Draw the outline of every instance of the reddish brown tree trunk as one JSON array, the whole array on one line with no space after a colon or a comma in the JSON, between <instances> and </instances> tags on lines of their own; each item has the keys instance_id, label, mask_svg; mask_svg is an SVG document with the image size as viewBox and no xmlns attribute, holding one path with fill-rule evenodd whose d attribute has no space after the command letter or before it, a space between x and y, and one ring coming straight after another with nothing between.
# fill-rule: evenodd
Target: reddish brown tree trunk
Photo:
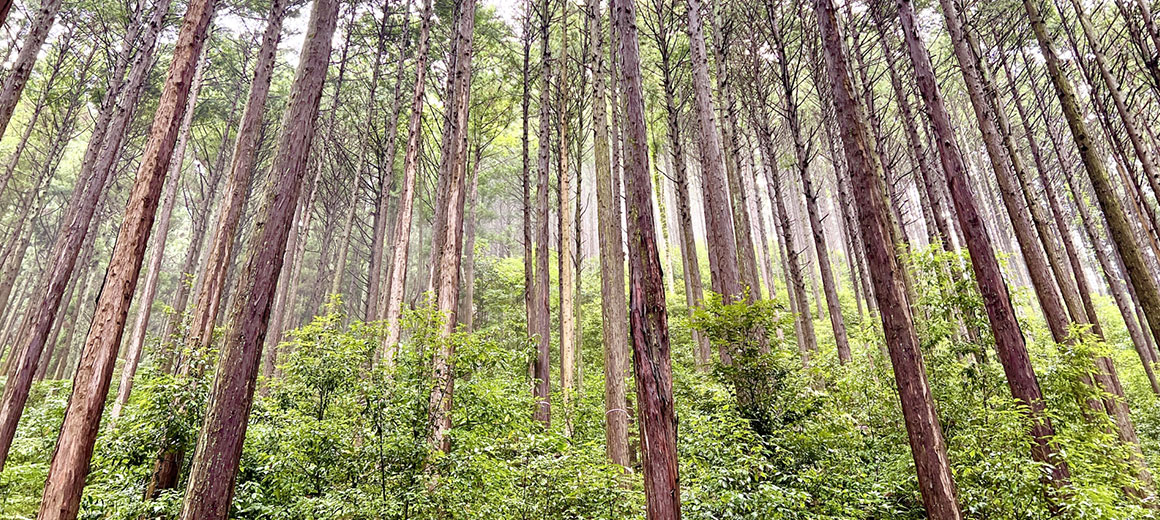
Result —
<instances>
[{"instance_id":1,"label":"reddish brown tree trunk","mask_svg":"<svg viewBox=\"0 0 1160 520\"><path fill-rule=\"evenodd\" d=\"M1050 443L1055 433L1050 420L1045 414L1045 404L1008 291L994 253L992 242L984 226L969 185L966 166L957 144L957 136L939 90L933 65L917 30L914 7L909 0L899 0L897 4L907 45L916 76L916 81L937 137L936 144L957 216L963 230L976 280L992 328L997 352L1013 396L1027 406L1031 427L1032 455L1035 460L1052 468L1043 478L1055 488L1066 486L1069 476L1069 468ZM952 32L961 31L954 6L944 4L944 12Z\"/></svg>"},{"instance_id":2,"label":"reddish brown tree trunk","mask_svg":"<svg viewBox=\"0 0 1160 520\"><path fill-rule=\"evenodd\" d=\"M16 361L15 371L6 384L0 406L0 471L2 471L18 422L23 410L42 349L57 313L66 285L73 272L77 258L98 203L113 169L113 163L120 149L126 128L151 63L156 39L169 6L169 0L159 0L145 31L138 55L125 82L120 79L129 61L130 50L127 45L119 54L113 70L113 81L108 90L92 132L75 188L52 251L52 262L37 284L36 294L21 326L21 346L9 358Z\"/></svg>"},{"instance_id":3,"label":"reddish brown tree trunk","mask_svg":"<svg viewBox=\"0 0 1160 520\"><path fill-rule=\"evenodd\" d=\"M221 202L219 218L205 267L201 275L202 283L195 302L187 343L203 349L208 347L220 304L226 273L233 257L235 237L245 203L255 162L264 110L270 87L277 47L281 34L282 23L287 11L287 0L273 0L255 65L254 75L235 141L226 189Z\"/></svg>"},{"instance_id":4,"label":"reddish brown tree trunk","mask_svg":"<svg viewBox=\"0 0 1160 520\"><path fill-rule=\"evenodd\" d=\"M130 396L135 375L143 348L148 325L160 275L161 262L163 258L168 235L171 214L176 201L177 186L180 182L186 147L190 136L190 128L200 89L205 62L204 54L198 64L193 80L179 132L179 137L173 153L162 199L161 213L158 217L157 229L152 242L153 250L138 304L138 313L126 352L116 399L113 404L111 415L113 422L117 419Z\"/></svg>"},{"instance_id":5,"label":"reddish brown tree trunk","mask_svg":"<svg viewBox=\"0 0 1160 520\"><path fill-rule=\"evenodd\" d=\"M912 453L916 466L919 486L927 513L932 520L958 520L962 518L940 425L938 420L902 279L900 266L891 241L887 204L881 186L882 168L869 144L868 133L852 90L833 0L814 0L823 47L848 166L852 176L854 196L860 203L858 209L864 245L898 389Z\"/></svg>"},{"instance_id":6,"label":"reddish brown tree trunk","mask_svg":"<svg viewBox=\"0 0 1160 520\"><path fill-rule=\"evenodd\" d=\"M694 103L698 125L702 175L702 181L712 289L728 300L740 297L742 293L734 226L723 164L722 149L712 102L700 0L688 0L688 27L690 54L693 71Z\"/></svg>"},{"instance_id":7,"label":"reddish brown tree trunk","mask_svg":"<svg viewBox=\"0 0 1160 520\"><path fill-rule=\"evenodd\" d=\"M655 222L651 202L652 185L649 175L647 132L644 111L635 7L633 0L614 0L615 14L620 35L621 83L625 95L626 127L624 142L629 221L630 321L635 377L638 399L647 519L652 520L675 520L680 518L680 497L677 456L677 426L673 401L669 335L663 278L656 240Z\"/></svg>"},{"instance_id":8,"label":"reddish brown tree trunk","mask_svg":"<svg viewBox=\"0 0 1160 520\"><path fill-rule=\"evenodd\" d=\"M208 406L191 469L180 518L184 520L227 519L255 387L261 349L267 329L266 324L285 249L294 208L297 202L313 138L323 84L325 80L339 3L335 0L315 0L295 79L291 87L290 102L284 114L276 152L264 201L237 286L242 296L236 299L227 325Z\"/></svg>"},{"instance_id":9,"label":"reddish brown tree trunk","mask_svg":"<svg viewBox=\"0 0 1160 520\"><path fill-rule=\"evenodd\" d=\"M175 47L174 55L126 211L97 303L90 330L81 354L80 366L73 380L73 388L49 471L38 516L38 520L75 519L78 511L83 488L130 303L135 290L162 187L181 125L191 84L214 10L214 0L202 0L190 3Z\"/></svg>"}]
</instances>

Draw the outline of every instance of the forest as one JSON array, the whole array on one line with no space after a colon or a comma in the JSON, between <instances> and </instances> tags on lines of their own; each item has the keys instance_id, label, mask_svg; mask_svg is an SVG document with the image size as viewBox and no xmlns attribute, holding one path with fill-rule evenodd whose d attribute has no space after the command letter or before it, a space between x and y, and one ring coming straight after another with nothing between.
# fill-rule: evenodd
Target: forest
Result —
<instances>
[{"instance_id":1,"label":"forest","mask_svg":"<svg viewBox=\"0 0 1160 520\"><path fill-rule=\"evenodd\" d=\"M450 519L1107 520L1160 519L1160 222L1160 27L1147 0L0 0L0 520Z\"/></svg>"}]
</instances>

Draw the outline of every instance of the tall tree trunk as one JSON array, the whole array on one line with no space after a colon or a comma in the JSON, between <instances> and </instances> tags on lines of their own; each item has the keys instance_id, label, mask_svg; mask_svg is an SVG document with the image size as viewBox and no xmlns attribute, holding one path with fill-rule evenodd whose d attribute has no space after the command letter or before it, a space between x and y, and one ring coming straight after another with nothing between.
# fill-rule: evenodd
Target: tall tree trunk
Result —
<instances>
[{"instance_id":1,"label":"tall tree trunk","mask_svg":"<svg viewBox=\"0 0 1160 520\"><path fill-rule=\"evenodd\" d=\"M541 44L541 63L539 147L537 159L536 228L536 246L535 289L533 300L534 319L531 333L537 344L537 354L534 370L534 395L538 403L533 417L546 425L550 422L550 310L549 295L550 289L548 252L549 232L549 193L550 189L549 176L550 141L551 77L550 26L551 13L550 0L543 0L539 7L539 16Z\"/></svg>"},{"instance_id":2,"label":"tall tree trunk","mask_svg":"<svg viewBox=\"0 0 1160 520\"><path fill-rule=\"evenodd\" d=\"M196 299L187 344L203 350L209 346L221 299L227 271L234 255L234 244L255 164L266 101L269 93L277 47L281 34L282 23L287 13L287 0L272 0L266 26L258 53L252 82L235 141L226 189L222 199L218 222L205 268L201 275L202 283Z\"/></svg>"},{"instance_id":3,"label":"tall tree trunk","mask_svg":"<svg viewBox=\"0 0 1160 520\"><path fill-rule=\"evenodd\" d=\"M575 327L575 274L572 243L575 225L571 207L571 181L568 162L570 142L568 123L569 92L568 87L568 33L569 4L565 1L562 6L562 23L560 53L557 66L558 79L557 124L559 138L557 143L558 159L557 163L559 232L558 237L560 331L559 335L560 355L560 371L565 429L565 435L571 436L573 430L572 413L572 404L575 382L575 360L576 356Z\"/></svg>"},{"instance_id":4,"label":"tall tree trunk","mask_svg":"<svg viewBox=\"0 0 1160 520\"><path fill-rule=\"evenodd\" d=\"M456 5L454 67L450 72L454 77L453 90L448 92L448 98L454 97L454 111L447 114L451 124L446 128L450 131L442 137L451 144L447 149L450 154L441 158L440 173L447 176L446 221L439 260L436 304L443 321L439 329L439 340L432 363L432 379L434 383L428 407L428 445L445 453L451 448L446 434L450 431L454 380L454 343L450 340L456 324L460 288L463 230L463 210L465 199L465 179L467 163L467 131L470 97L476 0L459 0Z\"/></svg>"},{"instance_id":5,"label":"tall tree trunk","mask_svg":"<svg viewBox=\"0 0 1160 520\"><path fill-rule=\"evenodd\" d=\"M482 159L482 148L476 144L471 162L470 184L467 194L467 212L465 216L464 229L462 270L463 284L462 295L458 313L459 323L466 332L472 332L474 328L474 316L475 312L474 301L475 266L475 247L479 198L478 186L479 166Z\"/></svg>"},{"instance_id":6,"label":"tall tree trunk","mask_svg":"<svg viewBox=\"0 0 1160 520\"><path fill-rule=\"evenodd\" d=\"M157 227L152 244L153 248L144 285L138 304L138 313L126 352L116 399L111 412L113 422L117 419L130 396L135 375L143 348L160 274L161 262L163 258L168 235L171 214L176 201L176 193L181 177L186 147L190 136L190 128L201 86L206 59L204 54L198 63L180 127L178 140L171 161L162 198L161 212L157 219ZM191 237L193 241L200 237Z\"/></svg>"},{"instance_id":7,"label":"tall tree trunk","mask_svg":"<svg viewBox=\"0 0 1160 520\"><path fill-rule=\"evenodd\" d=\"M703 289L692 219L690 191L683 137L680 130L680 114L675 100L677 96L674 78L675 66L672 62L673 46L671 37L662 44L658 42L661 58L662 84L664 91L667 129L676 187L677 211L680 232L679 237L687 306L690 318L703 303ZM711 351L708 338L695 328L692 333L695 341L694 357L700 370L708 370L711 360ZM773 298L772 281L766 280L770 285L770 298Z\"/></svg>"},{"instance_id":8,"label":"tall tree trunk","mask_svg":"<svg viewBox=\"0 0 1160 520\"><path fill-rule=\"evenodd\" d=\"M433 0L424 0L424 4L416 60L416 76L412 95L403 170L403 177L393 235L394 239L390 277L387 286L387 307L386 312L387 332L383 345L385 360L388 366L393 366L400 334L400 321L404 294L414 202L414 194L418 170L419 148L430 40L430 32Z\"/></svg>"},{"instance_id":9,"label":"tall tree trunk","mask_svg":"<svg viewBox=\"0 0 1160 520\"><path fill-rule=\"evenodd\" d=\"M628 368L627 326L623 244L621 222L620 201L613 196L613 166L610 161L609 133L606 103L606 82L608 69L603 61L604 38L600 0L586 0L587 27L590 42L587 60L593 81L592 104L594 155L601 272L601 288L605 390L604 400L606 453L615 464L627 466L629 462L627 406L625 392L625 374Z\"/></svg>"},{"instance_id":10,"label":"tall tree trunk","mask_svg":"<svg viewBox=\"0 0 1160 520\"><path fill-rule=\"evenodd\" d=\"M836 10L832 0L814 0L832 90L855 196L861 202L858 206L863 240L890 356L893 365L919 486L927 513L932 520L958 520L962 518L957 501L955 486L939 421L935 409L911 312L901 277L901 269L891 241L887 205L881 186L882 168L872 150L858 104L853 95L843 48L843 38L838 32Z\"/></svg>"},{"instance_id":11,"label":"tall tree trunk","mask_svg":"<svg viewBox=\"0 0 1160 520\"><path fill-rule=\"evenodd\" d=\"M94 125L73 193L52 251L52 263L41 275L35 295L21 326L21 346L10 358L17 362L13 376L8 379L0 405L0 471L2 471L20 418L43 347L57 313L68 279L72 276L77 258L99 200L111 175L113 163L120 150L126 127L151 64L155 42L171 0L158 0L139 47L139 52L125 82L120 79L128 63L131 50L128 44L121 50L114 65L113 78Z\"/></svg>"},{"instance_id":12,"label":"tall tree trunk","mask_svg":"<svg viewBox=\"0 0 1160 520\"><path fill-rule=\"evenodd\" d=\"M523 17L521 35L523 58L521 70L521 166L523 253L524 279L523 295L528 336L530 341L534 340L535 309L533 305L535 288L534 267L532 206L531 195L531 182L529 148L530 122L530 81L532 33L532 20L533 0L523 0ZM536 358L528 362L528 377L534 388ZM600 153L596 152L595 159L599 175Z\"/></svg>"},{"instance_id":13,"label":"tall tree trunk","mask_svg":"<svg viewBox=\"0 0 1160 520\"><path fill-rule=\"evenodd\" d=\"M748 300L753 301L760 298L760 285L753 242L747 191L741 177L739 132L737 120L739 116L735 113L736 105L727 58L728 49L732 46L731 39L732 28L722 23L720 9L729 4L710 0L709 15L713 32L713 49L716 85L722 120L720 128L726 176L736 242L738 267L741 282L745 285L741 290L748 290Z\"/></svg>"},{"instance_id":14,"label":"tall tree trunk","mask_svg":"<svg viewBox=\"0 0 1160 520\"><path fill-rule=\"evenodd\" d=\"M38 516L39 520L76 519L81 497L125 322L136 286L163 184L178 136L194 76L214 10L214 0L201 0L190 3L176 45L173 58L125 214L96 305L91 328L83 348L71 395L50 467Z\"/></svg>"},{"instance_id":15,"label":"tall tree trunk","mask_svg":"<svg viewBox=\"0 0 1160 520\"><path fill-rule=\"evenodd\" d=\"M293 215L299 194L314 134L319 104L326 75L339 4L338 0L314 0L309 26L285 113L263 206L257 216L256 234L250 238L249 252L237 285L244 296L235 300L223 340L215 378L191 469L180 518L184 520L210 520L227 518L255 388L260 352L267 329L266 325Z\"/></svg>"},{"instance_id":16,"label":"tall tree trunk","mask_svg":"<svg viewBox=\"0 0 1160 520\"><path fill-rule=\"evenodd\" d=\"M840 363L845 364L851 361L852 357L834 277L828 254L828 246L818 207L818 194L813 185L809 171L812 144L807 144L799 116L799 102L796 96L796 87L790 68L781 26L785 20L776 14L776 9L771 1L767 0L766 9L769 19L774 53L778 58L776 72L782 96L784 114L792 142L795 167L801 180L811 230L830 319ZM816 351L817 347L808 305L803 305L802 296L799 292L799 309L805 341L804 347ZM798 270L793 282L800 287L800 271L797 267L795 258L790 258L790 271ZM775 190L781 192L780 178L773 176ZM788 233L785 237L787 244L793 244L792 238ZM776 156L768 155L767 160L776 162ZM777 204L782 204L779 196Z\"/></svg>"},{"instance_id":17,"label":"tall tree trunk","mask_svg":"<svg viewBox=\"0 0 1160 520\"><path fill-rule=\"evenodd\" d=\"M386 122L387 141L382 154L386 161L379 180L376 208L374 213L370 264L368 268L368 291L364 314L364 320L368 322L383 319L385 310L385 291L382 285L389 275L384 268L385 264L383 260L385 245L390 238L387 236L388 214L390 210L390 191L394 184L394 167L396 156L398 136L398 122L403 106L403 87L406 69L406 58L411 45L410 30L412 0L407 0L404 10L402 28L403 40L396 64L396 73L393 90L391 109ZM379 57L384 53L383 46L387 38L386 32L387 26L389 0L384 2L384 12L377 41ZM372 77L377 78L381 61L376 56Z\"/></svg>"},{"instance_id":18,"label":"tall tree trunk","mask_svg":"<svg viewBox=\"0 0 1160 520\"><path fill-rule=\"evenodd\" d=\"M1109 232L1126 266L1129 277L1136 290L1146 314L1150 316L1160 316L1160 290L1148 269L1138 245L1132 234L1122 207L1108 178L1107 171L1092 142L1075 97L1074 89L1065 75L1046 28L1038 7L1032 0L1024 0L1023 4L1033 32L1046 62L1047 70L1061 104L1064 116L1080 154L1081 159L1107 221ZM1127 416L1126 406L1121 403L1112 410L1122 440L1138 449L1135 433ZM1151 488L1151 477L1142 459L1137 459L1136 474L1145 488ZM1154 337L1160 339L1160 320L1151 320L1149 324ZM1101 367L1104 371L1112 367Z\"/></svg>"},{"instance_id":19,"label":"tall tree trunk","mask_svg":"<svg viewBox=\"0 0 1160 520\"><path fill-rule=\"evenodd\" d=\"M32 20L30 28L26 36L16 60L0 85L0 137L4 134L22 94L24 88L33 70L43 44L47 38L64 0L43 0ZM6 9L0 6L5 12L6 18Z\"/></svg>"},{"instance_id":20,"label":"tall tree trunk","mask_svg":"<svg viewBox=\"0 0 1160 520\"><path fill-rule=\"evenodd\" d=\"M741 282L733 220L723 163L722 147L712 102L705 40L702 25L701 0L688 0L688 29L694 93L694 103L698 125L698 132L702 170L703 203L706 223L712 289L728 301L742 296ZM722 362L729 362L728 353Z\"/></svg>"},{"instance_id":21,"label":"tall tree trunk","mask_svg":"<svg viewBox=\"0 0 1160 520\"><path fill-rule=\"evenodd\" d=\"M917 30L915 10L910 0L899 0L897 4L907 46L916 75L916 81L937 137L936 144L959 222L964 233L977 283L993 332L997 352L1013 396L1027 407L1032 439L1031 454L1036 461L1052 468L1041 477L1054 488L1066 487L1070 474L1068 466L1050 443L1056 432L1045 412L1045 402L1029 357L1023 335L994 251L992 242L984 226L967 179L967 168L957 144L957 137L937 83L934 67ZM943 9L952 35L961 31L954 5L943 4Z\"/></svg>"},{"instance_id":22,"label":"tall tree trunk","mask_svg":"<svg viewBox=\"0 0 1160 520\"><path fill-rule=\"evenodd\" d=\"M677 426L673 401L669 335L662 270L657 249L655 223L651 201L652 184L649 177L648 147L634 0L614 0L617 28L620 32L621 84L625 95L626 129L624 142L628 204L629 256L631 286L630 317L635 377L638 399L647 519L652 520L676 520L680 518L680 496L677 455Z\"/></svg>"}]
</instances>

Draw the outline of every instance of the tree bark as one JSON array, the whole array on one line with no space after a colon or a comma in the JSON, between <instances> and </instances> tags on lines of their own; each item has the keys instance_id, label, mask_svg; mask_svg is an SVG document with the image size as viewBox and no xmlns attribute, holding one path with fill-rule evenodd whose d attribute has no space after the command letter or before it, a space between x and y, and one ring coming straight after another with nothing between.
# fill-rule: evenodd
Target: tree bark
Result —
<instances>
[{"instance_id":1,"label":"tree bark","mask_svg":"<svg viewBox=\"0 0 1160 520\"><path fill-rule=\"evenodd\" d=\"M592 110L594 141L594 156L598 213L601 274L601 288L605 390L604 400L606 453L613 462L622 466L628 466L629 460L627 407L625 393L625 374L628 369L627 355L627 306L625 293L624 256L621 223L620 201L613 196L613 181L606 102L606 82L608 70L603 60L604 41L603 18L599 0L586 0L586 10L590 43L587 61L593 81Z\"/></svg>"},{"instance_id":2,"label":"tree bark","mask_svg":"<svg viewBox=\"0 0 1160 520\"><path fill-rule=\"evenodd\" d=\"M282 262L294 208L297 202L314 134L319 104L328 66L339 0L315 0L295 79L291 87L290 101L284 114L268 187L237 286L243 296L235 300L223 340L215 378L191 469L180 518L184 520L210 520L227 518L255 388L259 360L274 292Z\"/></svg>"},{"instance_id":3,"label":"tree bark","mask_svg":"<svg viewBox=\"0 0 1160 520\"><path fill-rule=\"evenodd\" d=\"M912 454L915 461L919 486L927 513L932 520L958 520L962 518L941 429L928 383L911 312L900 273L901 269L891 241L887 205L881 186L882 168L870 146L868 133L852 90L844 54L842 37L838 32L836 10L832 0L814 0L836 110L855 196L861 202L858 206L862 235L891 360L893 365Z\"/></svg>"},{"instance_id":4,"label":"tree bark","mask_svg":"<svg viewBox=\"0 0 1160 520\"><path fill-rule=\"evenodd\" d=\"M387 307L386 311L387 331L382 348L385 362L389 367L393 366L400 333L400 322L407 270L407 264L414 203L414 194L418 169L418 156L428 63L432 9L432 0L424 0L424 4L416 60L416 76L411 99L411 109L407 132L408 137L404 157L403 177L393 235L394 239L390 277L387 287Z\"/></svg>"},{"instance_id":5,"label":"tree bark","mask_svg":"<svg viewBox=\"0 0 1160 520\"><path fill-rule=\"evenodd\" d=\"M130 396L135 375L143 348L160 274L161 262L163 258L168 235L171 214L176 201L176 193L181 177L186 147L190 136L190 128L201 86L206 59L203 54L197 65L181 124L177 143L174 149L166 180L156 232L153 236L153 247L144 286L138 304L138 313L126 352L116 399L111 412L111 420L116 421Z\"/></svg>"},{"instance_id":6,"label":"tree bark","mask_svg":"<svg viewBox=\"0 0 1160 520\"><path fill-rule=\"evenodd\" d=\"M448 98L454 97L454 111L447 114L450 122L443 137L449 153L441 158L440 172L447 177L448 191L445 198L446 224L443 228L444 235L439 258L436 304L442 320L439 330L439 339L432 363L432 380L434 384L429 401L427 441L431 448L445 453L451 450L447 434L450 430L454 381L454 344L450 337L455 329L459 298L462 251L467 145L467 128L469 115L476 0L459 0L456 5L454 67L450 72L454 77Z\"/></svg>"},{"instance_id":7,"label":"tree bark","mask_svg":"<svg viewBox=\"0 0 1160 520\"><path fill-rule=\"evenodd\" d=\"M1013 397L1025 404L1031 428L1031 453L1034 460L1051 468L1041 477L1056 489L1066 487L1071 471L1050 442L1056 433L1045 411L1045 402L1029 357L1023 335L994 251L991 239L986 230L969 186L966 164L958 147L957 137L937 83L934 67L917 30L915 10L910 0L898 0L897 4L907 46L916 75L916 80L937 138L936 144L958 219L963 230L977 284L991 325L997 352ZM961 31L955 6L944 3L943 10L952 35Z\"/></svg>"},{"instance_id":8,"label":"tree bark","mask_svg":"<svg viewBox=\"0 0 1160 520\"><path fill-rule=\"evenodd\" d=\"M129 61L131 48L127 44L119 54L114 65L113 78L92 131L75 188L52 251L52 262L37 284L36 296L29 308L21 327L22 346L9 358L16 360L15 372L6 384L0 406L0 472L4 466L19 419L22 413L41 352L59 308L68 279L72 276L76 261L98 203L113 170L112 164L120 149L129 117L132 113L151 63L156 39L171 0L158 0L139 46L140 50L125 82L120 79Z\"/></svg>"},{"instance_id":9,"label":"tree bark","mask_svg":"<svg viewBox=\"0 0 1160 520\"><path fill-rule=\"evenodd\" d=\"M630 317L634 368L639 410L646 511L648 520L676 520L680 518L680 496L677 455L677 425L673 401L669 335L663 277L656 241L655 219L652 210L646 123L644 111L635 6L633 0L614 0L615 14L620 35L621 83L625 96L626 128L624 142L629 219Z\"/></svg>"},{"instance_id":10,"label":"tree bark","mask_svg":"<svg viewBox=\"0 0 1160 520\"><path fill-rule=\"evenodd\" d=\"M703 202L706 224L712 289L727 301L742 297L741 283L733 219L724 170L722 150L713 107L708 73L707 54L702 25L700 0L688 0L688 33L693 73L694 103L698 125L700 153L701 157ZM721 362L729 363L728 357Z\"/></svg>"},{"instance_id":11,"label":"tree bark","mask_svg":"<svg viewBox=\"0 0 1160 520\"><path fill-rule=\"evenodd\" d=\"M52 459L38 516L39 520L76 519L81 497L125 322L136 286L162 188L186 107L191 85L214 10L214 0L199 0L189 5L176 45L173 58L125 214L96 305L90 330L81 354L80 365L73 381L73 389Z\"/></svg>"}]
</instances>

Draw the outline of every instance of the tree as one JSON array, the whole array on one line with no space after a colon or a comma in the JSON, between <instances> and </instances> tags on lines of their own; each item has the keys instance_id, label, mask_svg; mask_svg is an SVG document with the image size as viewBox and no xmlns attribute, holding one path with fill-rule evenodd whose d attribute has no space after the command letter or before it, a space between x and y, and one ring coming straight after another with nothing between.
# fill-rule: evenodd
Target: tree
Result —
<instances>
[{"instance_id":1,"label":"tree","mask_svg":"<svg viewBox=\"0 0 1160 520\"><path fill-rule=\"evenodd\" d=\"M721 144L713 109L708 74L707 54L702 22L701 0L688 0L688 25L694 94L703 181L704 202L712 289L728 299L739 298L742 294L731 208L726 187ZM728 362L728 353L721 361Z\"/></svg>"},{"instance_id":2,"label":"tree","mask_svg":"<svg viewBox=\"0 0 1160 520\"><path fill-rule=\"evenodd\" d=\"M0 85L0 137L4 134L35 65L42 46L47 38L64 0L43 0L38 9L15 62ZM6 18L12 1L6 0L0 7L3 16L0 21Z\"/></svg>"},{"instance_id":3,"label":"tree","mask_svg":"<svg viewBox=\"0 0 1160 520\"><path fill-rule=\"evenodd\" d=\"M314 134L319 104L326 75L339 5L339 0L315 0L287 108L283 116L274 163L271 168L272 182L267 188L237 285L243 296L235 300L223 339L210 399L193 460L180 518L184 520L224 519L228 516L249 413L252 405L260 357L276 283L281 270L294 208L299 197Z\"/></svg>"},{"instance_id":4,"label":"tree","mask_svg":"<svg viewBox=\"0 0 1160 520\"><path fill-rule=\"evenodd\" d=\"M447 176L446 221L439 258L436 303L442 321L439 331L439 341L432 363L432 379L434 383L428 407L428 442L432 449L449 452L449 441L446 436L451 427L451 417L454 382L454 345L451 336L456 327L460 285L460 267L462 256L463 214L467 160L467 130L471 82L476 0L462 0L456 3L456 15L454 21L454 47L452 77L447 98L454 99L451 106L455 109L446 115L450 123L445 129L444 142L449 144L447 152L440 160L440 176Z\"/></svg>"},{"instance_id":5,"label":"tree","mask_svg":"<svg viewBox=\"0 0 1160 520\"><path fill-rule=\"evenodd\" d=\"M606 96L607 69L604 60L604 43L603 14L598 0L586 0L585 8L589 41L587 63L593 86L591 104L592 108L594 159L598 211L601 276L601 287L605 389L604 399L606 452L612 461L623 466L628 466L628 420L626 411L625 382L624 376L628 367L627 325L624 268L620 204L613 196L613 167L611 163Z\"/></svg>"},{"instance_id":6,"label":"tree","mask_svg":"<svg viewBox=\"0 0 1160 520\"><path fill-rule=\"evenodd\" d=\"M226 190L222 198L217 228L214 233L204 270L200 276L202 282L196 299L187 343L203 349L208 347L220 305L227 270L234 255L234 242L256 160L265 104L269 93L277 47L281 34L282 23L287 13L288 0L272 0L266 26L263 33L248 97L241 118L233 150Z\"/></svg>"},{"instance_id":7,"label":"tree","mask_svg":"<svg viewBox=\"0 0 1160 520\"><path fill-rule=\"evenodd\" d=\"M923 501L928 515L934 520L957 520L962 518L940 423L935 410L910 307L907 299L900 266L891 241L887 205L881 186L882 166L873 153L857 100L853 95L841 35L838 30L836 9L832 0L814 0L829 80L832 86L833 102L839 120L846 159L852 179L853 196L859 201L858 210L865 251L895 377Z\"/></svg>"},{"instance_id":8,"label":"tree","mask_svg":"<svg viewBox=\"0 0 1160 520\"><path fill-rule=\"evenodd\" d=\"M394 231L394 245L388 285L386 317L387 325L387 334L383 344L388 366L393 363L400 332L400 322L405 284L413 210L421 129L429 47L432 10L432 0L424 0L424 4L416 60L416 76L411 99L411 108L407 131L408 136L404 158L403 177Z\"/></svg>"},{"instance_id":9,"label":"tree","mask_svg":"<svg viewBox=\"0 0 1160 520\"><path fill-rule=\"evenodd\" d=\"M139 44L138 53L127 76L123 76L132 54L132 45L126 43L118 53L113 68L113 75L92 130L75 187L52 250L52 262L37 282L36 296L25 314L20 330L21 345L9 358L16 361L0 402L0 470L2 470L27 399L33 376L68 282L71 276L98 204L113 170L113 163L120 151L126 127L135 107L146 76L151 65L155 42L171 0L158 0Z\"/></svg>"},{"instance_id":10,"label":"tree","mask_svg":"<svg viewBox=\"0 0 1160 520\"><path fill-rule=\"evenodd\" d=\"M551 76L550 23L551 15L550 0L543 0L538 9L540 24L541 52L541 71L537 171L535 256L535 289L532 303L533 319L529 324L529 329L537 344L537 356L534 364L533 379L533 394L539 402L534 417L546 425L550 422L550 295L548 247L549 237L549 171L551 122L550 117L551 102L550 87Z\"/></svg>"},{"instance_id":11,"label":"tree","mask_svg":"<svg viewBox=\"0 0 1160 520\"><path fill-rule=\"evenodd\" d=\"M214 10L214 0L201 0L189 4L176 45L174 55L126 211L93 316L92 325L85 341L73 388L49 471L38 517L40 520L75 519L88 470L125 323L152 227L161 192L186 109L192 83Z\"/></svg>"},{"instance_id":12,"label":"tree","mask_svg":"<svg viewBox=\"0 0 1160 520\"><path fill-rule=\"evenodd\" d=\"M674 413L669 333L662 270L656 242L655 218L652 211L647 134L645 122L635 4L634 0L613 0L617 27L620 31L621 86L625 96L625 122L624 147L626 158L626 194L628 198L628 241L631 288L629 310L634 370L641 423L641 443L647 518L651 520L675 520L680 518L680 495L677 458L677 425Z\"/></svg>"},{"instance_id":13,"label":"tree","mask_svg":"<svg viewBox=\"0 0 1160 520\"><path fill-rule=\"evenodd\" d=\"M1007 287L1003 279L990 237L983 224L967 179L967 168L957 144L957 138L937 83L933 65L916 28L914 7L909 0L899 0L897 4L907 47L915 70L917 83L937 138L936 144L960 225L963 230L979 290L982 296L994 337L997 352L1013 396L1026 405L1031 426L1032 458L1052 468L1043 478L1056 489L1067 485L1070 471L1051 442L1055 432L1050 420L1046 415L1043 397ZM954 11L947 10L948 25L953 25L957 19Z\"/></svg>"}]
</instances>

